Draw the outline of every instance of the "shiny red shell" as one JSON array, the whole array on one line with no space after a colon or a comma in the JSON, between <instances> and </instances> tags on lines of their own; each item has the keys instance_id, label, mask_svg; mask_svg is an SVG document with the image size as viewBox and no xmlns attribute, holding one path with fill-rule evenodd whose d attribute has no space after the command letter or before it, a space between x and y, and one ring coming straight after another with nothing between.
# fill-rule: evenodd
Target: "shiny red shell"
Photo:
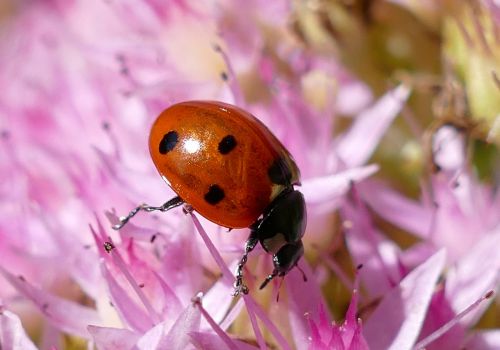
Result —
<instances>
[{"instance_id":1,"label":"shiny red shell","mask_svg":"<svg viewBox=\"0 0 500 350\"><path fill-rule=\"evenodd\" d=\"M237 107L225 103L208 101L190 101L173 105L161 113L152 126L149 141L150 154L160 174L178 196L208 220L229 228L245 228L255 222L269 204L285 189L299 183L300 172L289 153L276 137L262 123L249 113Z\"/></svg>"}]
</instances>

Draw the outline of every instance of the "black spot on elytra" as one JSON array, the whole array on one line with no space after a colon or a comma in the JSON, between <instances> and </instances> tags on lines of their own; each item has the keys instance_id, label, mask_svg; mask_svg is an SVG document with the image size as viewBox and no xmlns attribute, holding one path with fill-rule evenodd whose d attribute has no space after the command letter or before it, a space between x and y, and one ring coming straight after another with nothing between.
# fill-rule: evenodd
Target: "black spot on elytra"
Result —
<instances>
[{"instance_id":1,"label":"black spot on elytra","mask_svg":"<svg viewBox=\"0 0 500 350\"><path fill-rule=\"evenodd\" d=\"M172 150L176 145L178 141L178 135L176 131L169 131L169 132L165 134L160 142L159 147L159 151L161 154L165 154Z\"/></svg>"},{"instance_id":2,"label":"black spot on elytra","mask_svg":"<svg viewBox=\"0 0 500 350\"><path fill-rule=\"evenodd\" d=\"M289 167L285 160L281 157L275 160L268 170L268 175L272 183L282 185L289 185L291 182L292 175Z\"/></svg>"},{"instance_id":3,"label":"black spot on elytra","mask_svg":"<svg viewBox=\"0 0 500 350\"><path fill-rule=\"evenodd\" d=\"M225 195L224 190L223 192L222 188L215 184L214 184L209 187L209 191L205 194L204 198L206 202L210 204L215 205L217 204L224 199Z\"/></svg>"},{"instance_id":4,"label":"black spot on elytra","mask_svg":"<svg viewBox=\"0 0 500 350\"><path fill-rule=\"evenodd\" d=\"M225 155L232 151L236 146L237 144L235 137L232 135L227 135L219 142L218 149L221 154Z\"/></svg>"}]
</instances>

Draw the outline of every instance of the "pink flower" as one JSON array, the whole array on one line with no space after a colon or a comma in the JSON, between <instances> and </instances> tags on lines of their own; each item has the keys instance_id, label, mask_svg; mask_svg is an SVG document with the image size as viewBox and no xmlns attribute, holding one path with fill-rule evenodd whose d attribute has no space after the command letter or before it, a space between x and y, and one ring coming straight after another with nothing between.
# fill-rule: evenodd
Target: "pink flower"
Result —
<instances>
[{"instance_id":1,"label":"pink flower","mask_svg":"<svg viewBox=\"0 0 500 350\"><path fill-rule=\"evenodd\" d=\"M496 343L497 331L471 331L484 311L498 282L500 263L497 255L500 200L491 187L480 183L468 169L463 138L452 129L441 129L434 141L434 160L441 169L422 190L421 202L404 198L391 185L369 179L381 168L370 161L378 145L413 91L407 84L396 85L378 97L333 55L326 55L300 42L289 24L295 10L288 1L204 2L174 1L167 5L160 1L55 1L18 3L2 24L0 44L0 127L1 131L0 236L0 347L7 349L64 349L62 334L79 339L92 349L251 349L273 347L284 349L407 349L420 346L432 348ZM309 223L305 239L307 256L298 263L308 281L297 268L259 292L257 287L272 268L271 257L258 247L250 256L245 278L251 293L236 299L232 297L235 269L249 230L235 230L230 233L193 213L186 215L180 208L161 215L139 214L118 233L110 227L138 203L160 204L175 195L155 172L146 148L150 123L165 108L178 101L193 99L219 100L237 104L260 118L290 150L302 171L302 190L307 202ZM346 242L354 266L364 264L354 282L332 257L336 210L342 219ZM420 243L405 250L386 237L371 217L375 214L417 236ZM343 304L328 286L337 274L353 295L344 318Z\"/></svg>"}]
</instances>

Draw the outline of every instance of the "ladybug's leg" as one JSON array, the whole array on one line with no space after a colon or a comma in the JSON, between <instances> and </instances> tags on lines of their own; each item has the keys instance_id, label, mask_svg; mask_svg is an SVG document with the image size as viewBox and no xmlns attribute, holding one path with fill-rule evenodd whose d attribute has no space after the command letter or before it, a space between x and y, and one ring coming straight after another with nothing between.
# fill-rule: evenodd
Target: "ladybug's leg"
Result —
<instances>
[{"instance_id":1,"label":"ladybug's leg","mask_svg":"<svg viewBox=\"0 0 500 350\"><path fill-rule=\"evenodd\" d=\"M251 226L251 232L245 244L245 251L243 255L238 264L236 274L235 289L232 296L236 296L242 293L247 295L248 291L248 287L243 283L243 269L248 259L248 254L254 249L258 242L258 234L255 228L257 227L260 222L260 220Z\"/></svg>"},{"instance_id":2,"label":"ladybug's leg","mask_svg":"<svg viewBox=\"0 0 500 350\"><path fill-rule=\"evenodd\" d=\"M120 229L133 217L140 211L152 212L153 211L159 211L164 212L181 205L185 202L178 196L176 196L168 201L162 205L158 207L152 206L145 204L140 205L133 209L128 215L124 217L120 217L120 221L119 224L113 225L112 228L116 230Z\"/></svg>"},{"instance_id":3,"label":"ladybug's leg","mask_svg":"<svg viewBox=\"0 0 500 350\"><path fill-rule=\"evenodd\" d=\"M298 262L304 253L304 249L301 239L297 243L290 243L283 246L273 257L274 270L273 270L272 274L268 275L262 284L261 283L260 289L263 289L271 280L277 276L285 276L293 267L297 266Z\"/></svg>"}]
</instances>

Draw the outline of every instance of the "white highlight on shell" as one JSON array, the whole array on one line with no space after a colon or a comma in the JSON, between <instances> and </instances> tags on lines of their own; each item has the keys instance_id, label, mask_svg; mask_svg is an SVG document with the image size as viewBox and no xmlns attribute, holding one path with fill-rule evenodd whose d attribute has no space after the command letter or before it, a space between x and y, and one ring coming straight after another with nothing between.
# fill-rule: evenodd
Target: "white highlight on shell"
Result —
<instances>
[{"instance_id":1,"label":"white highlight on shell","mask_svg":"<svg viewBox=\"0 0 500 350\"><path fill-rule=\"evenodd\" d=\"M183 146L186 152L191 154L195 153L199 151L201 147L201 145L200 141L193 139L186 139L183 144Z\"/></svg>"}]
</instances>

